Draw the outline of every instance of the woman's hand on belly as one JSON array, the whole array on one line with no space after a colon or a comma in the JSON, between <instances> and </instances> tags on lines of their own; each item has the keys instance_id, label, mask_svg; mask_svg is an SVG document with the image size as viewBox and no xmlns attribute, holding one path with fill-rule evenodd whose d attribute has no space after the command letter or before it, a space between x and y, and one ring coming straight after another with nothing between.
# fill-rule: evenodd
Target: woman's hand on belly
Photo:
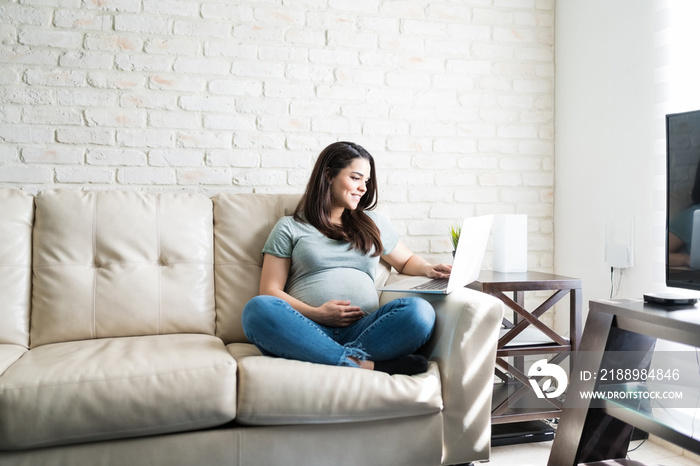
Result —
<instances>
[{"instance_id":1,"label":"woman's hand on belly","mask_svg":"<svg viewBox=\"0 0 700 466\"><path fill-rule=\"evenodd\" d=\"M359 306L352 306L350 301L338 300L331 300L314 309L314 315L309 317L314 321L322 325L330 327L347 327L363 317L365 315Z\"/></svg>"}]
</instances>

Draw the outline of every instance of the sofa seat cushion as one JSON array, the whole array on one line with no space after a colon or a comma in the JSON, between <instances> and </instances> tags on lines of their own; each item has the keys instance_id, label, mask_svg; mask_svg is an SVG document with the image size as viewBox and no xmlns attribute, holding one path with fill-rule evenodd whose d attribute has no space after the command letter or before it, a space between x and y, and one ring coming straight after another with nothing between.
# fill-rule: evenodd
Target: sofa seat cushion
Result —
<instances>
[{"instance_id":1,"label":"sofa seat cushion","mask_svg":"<svg viewBox=\"0 0 700 466\"><path fill-rule=\"evenodd\" d=\"M250 425L271 425L354 422L378 420L438 413L442 409L441 386L437 364L431 361L429 369L426 373L414 376L394 375L362 369L322 365L264 356L251 344L235 343L226 346L238 362L238 397L237 422Z\"/></svg>"},{"instance_id":2,"label":"sofa seat cushion","mask_svg":"<svg viewBox=\"0 0 700 466\"><path fill-rule=\"evenodd\" d=\"M178 432L221 425L235 418L236 382L236 363L219 338L209 335L181 334L89 340L44 345L28 351L0 377L0 449L20 449Z\"/></svg>"},{"instance_id":3,"label":"sofa seat cushion","mask_svg":"<svg viewBox=\"0 0 700 466\"><path fill-rule=\"evenodd\" d=\"M0 344L0 376L25 353L28 351L26 347L18 345L6 344Z\"/></svg>"}]
</instances>

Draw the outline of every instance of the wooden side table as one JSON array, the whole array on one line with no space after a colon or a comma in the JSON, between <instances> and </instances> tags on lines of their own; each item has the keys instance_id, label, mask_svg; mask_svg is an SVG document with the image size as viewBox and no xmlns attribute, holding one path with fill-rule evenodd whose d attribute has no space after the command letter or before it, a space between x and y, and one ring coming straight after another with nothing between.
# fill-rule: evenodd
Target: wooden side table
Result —
<instances>
[{"instance_id":1,"label":"wooden side table","mask_svg":"<svg viewBox=\"0 0 700 466\"><path fill-rule=\"evenodd\" d=\"M538 406L531 408L513 408L518 400L534 391L524 370L524 355L555 354L548 362L552 364L557 364L564 360L571 352L577 350L581 334L582 281L578 279L546 273L531 271L520 273L502 273L490 271L483 271L476 282L472 283L469 287L497 297L511 310L513 315L511 319L504 318L504 329L498 343L496 362L496 375L507 384L507 394L501 402L495 395L492 410L492 424L498 424L545 419L559 416L562 408L562 402L556 398L538 399ZM569 338L560 335L540 320L541 316L567 295L569 295L570 318ZM544 291L553 291L552 295L536 308L530 311L525 308L525 292ZM533 328L539 331L538 335L547 341L541 342L524 341L527 334L532 332ZM513 357L513 365L507 361L506 357ZM511 299L506 293L512 293Z\"/></svg>"}]
</instances>

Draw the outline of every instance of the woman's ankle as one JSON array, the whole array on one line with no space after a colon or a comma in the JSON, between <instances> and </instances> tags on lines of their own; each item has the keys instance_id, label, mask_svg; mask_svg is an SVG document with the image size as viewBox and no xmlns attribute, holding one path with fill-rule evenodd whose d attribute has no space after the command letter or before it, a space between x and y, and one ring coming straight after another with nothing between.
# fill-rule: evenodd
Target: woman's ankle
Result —
<instances>
[{"instance_id":1,"label":"woman's ankle","mask_svg":"<svg viewBox=\"0 0 700 466\"><path fill-rule=\"evenodd\" d=\"M370 370L374 370L375 368L375 364L373 361L367 360L361 360L357 358L353 357L348 357L348 359L349 359L356 364L361 368Z\"/></svg>"}]
</instances>

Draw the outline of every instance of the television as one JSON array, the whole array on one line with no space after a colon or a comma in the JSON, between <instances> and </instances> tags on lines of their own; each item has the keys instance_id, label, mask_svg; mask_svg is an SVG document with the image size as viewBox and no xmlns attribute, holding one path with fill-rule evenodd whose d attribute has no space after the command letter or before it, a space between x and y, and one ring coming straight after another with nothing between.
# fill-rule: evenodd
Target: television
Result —
<instances>
[{"instance_id":1,"label":"television","mask_svg":"<svg viewBox=\"0 0 700 466\"><path fill-rule=\"evenodd\" d=\"M666 115L667 194L666 215L666 283L667 287L700 290L700 110L686 112Z\"/></svg>"}]
</instances>

